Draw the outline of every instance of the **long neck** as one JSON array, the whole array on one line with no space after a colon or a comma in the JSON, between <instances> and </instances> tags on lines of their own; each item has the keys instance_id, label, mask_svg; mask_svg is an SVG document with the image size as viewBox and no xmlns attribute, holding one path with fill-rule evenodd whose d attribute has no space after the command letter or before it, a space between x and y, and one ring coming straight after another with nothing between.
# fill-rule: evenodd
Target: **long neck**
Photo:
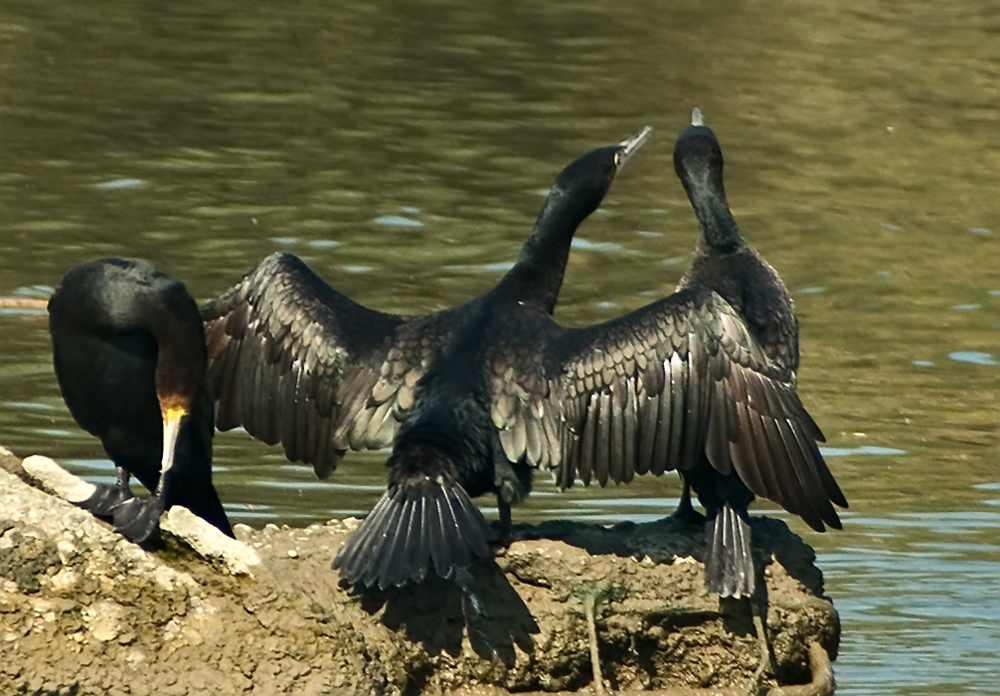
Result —
<instances>
[{"instance_id":1,"label":"long neck","mask_svg":"<svg viewBox=\"0 0 1000 696\"><path fill-rule=\"evenodd\" d=\"M166 308L158 306L149 312L147 328L157 341L158 349L156 372L156 389L162 405L182 406L190 413L206 382L207 366L207 350L202 326L196 304L188 297L173 298L181 305ZM179 403L164 404L165 399Z\"/></svg>"},{"instance_id":2,"label":"long neck","mask_svg":"<svg viewBox=\"0 0 1000 696\"><path fill-rule=\"evenodd\" d=\"M501 282L508 293L513 291L518 301L535 306L551 314L555 306L561 286L573 237L578 226L591 211L579 206L572 205L566 192L558 188L553 188L536 222L531 235L522 248L516 263Z\"/></svg>"},{"instance_id":3,"label":"long neck","mask_svg":"<svg viewBox=\"0 0 1000 696\"><path fill-rule=\"evenodd\" d=\"M698 245L699 251L710 254L730 254L747 245L729 208L721 182L713 182L707 177L693 177L684 181L684 185L699 222L701 233Z\"/></svg>"}]
</instances>

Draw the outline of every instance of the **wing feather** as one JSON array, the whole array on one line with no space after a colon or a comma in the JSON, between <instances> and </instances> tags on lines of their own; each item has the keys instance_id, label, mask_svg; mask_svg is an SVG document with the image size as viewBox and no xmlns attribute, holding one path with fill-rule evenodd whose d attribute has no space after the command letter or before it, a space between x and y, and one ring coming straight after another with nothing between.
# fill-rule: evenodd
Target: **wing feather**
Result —
<instances>
[{"instance_id":1,"label":"wing feather","mask_svg":"<svg viewBox=\"0 0 1000 696\"><path fill-rule=\"evenodd\" d=\"M420 317L403 317L369 310L335 291L293 255L280 253L271 255L228 292L208 303L202 311L208 345L210 378L217 402L217 427L223 431L242 425L251 435L269 444L281 443L289 459L313 464L318 474L329 475L346 449L376 449L389 445L413 401L412 387L447 338L449 311Z\"/></svg>"},{"instance_id":2,"label":"wing feather","mask_svg":"<svg viewBox=\"0 0 1000 696\"><path fill-rule=\"evenodd\" d=\"M624 405L619 410L619 427L621 431L623 464L623 470L621 476L621 481L627 483L631 481L635 475L637 455L635 447L638 435L636 426L638 422L636 407L635 380L627 379L624 382ZM623 380L619 380L616 384L621 384ZM622 375L626 374L629 370L625 370Z\"/></svg>"},{"instance_id":3,"label":"wing feather","mask_svg":"<svg viewBox=\"0 0 1000 696\"><path fill-rule=\"evenodd\" d=\"M832 504L847 504L815 445L823 436L795 394L794 374L765 355L735 310L713 291L690 288L607 323L581 329L558 329L546 338L544 359L545 388L525 388L535 411L522 404L511 407L507 427L520 420L534 418L553 424L562 434L538 440L549 452L536 456L533 439L529 459L552 466L559 486L568 487L574 480L627 482L636 473L660 474L672 470L690 470L706 461L723 475L735 471L754 494L773 500L816 526L840 524ZM522 449L514 446L507 456L524 456ZM514 381L523 386L527 383L515 370ZM562 452L552 452L556 440L562 443Z\"/></svg>"},{"instance_id":4,"label":"wing feather","mask_svg":"<svg viewBox=\"0 0 1000 696\"><path fill-rule=\"evenodd\" d=\"M823 436L795 394L794 374L764 354L737 312L711 290L690 288L607 323L581 329L563 329L551 320L540 328L543 357L539 365L536 355L507 357L494 365L492 417L505 453L511 461L526 460L534 466L552 467L556 482L565 489L578 479L585 484L629 481L636 473L660 474L672 470L691 471L705 462L725 476L735 471L754 494L769 498L816 526L841 524L832 505L846 502L815 445Z\"/></svg>"},{"instance_id":5,"label":"wing feather","mask_svg":"<svg viewBox=\"0 0 1000 696\"><path fill-rule=\"evenodd\" d=\"M655 447L660 431L661 416L660 411L660 399L654 395L643 394L643 388L641 380L636 380L636 391L640 393L637 409L637 418L639 422L639 450L635 469L636 473L641 475L651 472L654 460Z\"/></svg>"}]
</instances>

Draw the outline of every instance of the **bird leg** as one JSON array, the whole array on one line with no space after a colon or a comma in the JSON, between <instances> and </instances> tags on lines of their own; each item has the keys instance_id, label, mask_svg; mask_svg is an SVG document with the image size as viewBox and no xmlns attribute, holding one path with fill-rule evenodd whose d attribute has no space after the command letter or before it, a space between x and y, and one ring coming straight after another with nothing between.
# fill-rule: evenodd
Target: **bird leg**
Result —
<instances>
[{"instance_id":1,"label":"bird leg","mask_svg":"<svg viewBox=\"0 0 1000 696\"><path fill-rule=\"evenodd\" d=\"M511 509L512 505L520 503L531 490L532 469L526 466L516 467L508 460L500 444L499 439L495 439L493 453L495 465L494 475L497 504L499 512L498 531L498 543L503 547L507 547L516 539L513 530Z\"/></svg>"},{"instance_id":2,"label":"bird leg","mask_svg":"<svg viewBox=\"0 0 1000 696\"><path fill-rule=\"evenodd\" d=\"M77 503L78 506L99 517L109 518L113 517L113 509L119 505L134 497L129 485L130 473L122 466L116 464L117 480L115 485L95 484L95 490L90 497Z\"/></svg>"},{"instance_id":3,"label":"bird leg","mask_svg":"<svg viewBox=\"0 0 1000 696\"><path fill-rule=\"evenodd\" d=\"M514 540L512 525L512 516L511 505L503 499L502 494L498 494L497 498L499 514L499 520L498 524L499 530L499 542L501 546L508 547Z\"/></svg>"},{"instance_id":4,"label":"bird leg","mask_svg":"<svg viewBox=\"0 0 1000 696\"><path fill-rule=\"evenodd\" d=\"M691 486L687 479L683 477L683 490L681 498L677 508L670 517L685 524L694 525L703 525L706 521L706 517L694 509L691 499Z\"/></svg>"}]
</instances>

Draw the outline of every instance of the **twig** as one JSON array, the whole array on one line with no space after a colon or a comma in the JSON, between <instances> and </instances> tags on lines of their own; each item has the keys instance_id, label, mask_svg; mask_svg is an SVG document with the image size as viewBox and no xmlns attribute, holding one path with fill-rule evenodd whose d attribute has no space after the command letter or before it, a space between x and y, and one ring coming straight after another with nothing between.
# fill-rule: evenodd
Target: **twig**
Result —
<instances>
[{"instance_id":1,"label":"twig","mask_svg":"<svg viewBox=\"0 0 1000 696\"><path fill-rule=\"evenodd\" d=\"M589 592L583 599L584 609L588 630L593 676L594 691L597 696L605 696L606 694L604 687L599 655L595 617L595 605L596 603L595 592Z\"/></svg>"},{"instance_id":2,"label":"twig","mask_svg":"<svg viewBox=\"0 0 1000 696\"><path fill-rule=\"evenodd\" d=\"M748 683L746 690L747 696L757 696L761 691L761 682L766 674L773 671L771 664L769 642L768 644L766 633L766 625L754 606L751 604L754 625L757 633L758 644L760 647L761 657L759 665L755 672Z\"/></svg>"}]
</instances>

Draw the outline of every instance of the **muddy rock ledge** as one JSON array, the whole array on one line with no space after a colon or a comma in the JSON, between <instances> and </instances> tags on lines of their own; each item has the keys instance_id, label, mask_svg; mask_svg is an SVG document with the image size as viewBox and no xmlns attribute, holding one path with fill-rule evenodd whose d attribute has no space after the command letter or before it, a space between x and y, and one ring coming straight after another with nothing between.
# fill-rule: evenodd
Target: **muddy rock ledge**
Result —
<instances>
[{"instance_id":1,"label":"muddy rock ledge","mask_svg":"<svg viewBox=\"0 0 1000 696\"><path fill-rule=\"evenodd\" d=\"M19 459L0 450L0 694L155 694L159 696L254 694L505 694L509 692L595 691L586 604L596 600L594 628L605 688L626 693L650 688L661 693L741 693L757 666L759 653L751 618L740 603L721 603L702 589L702 536L668 521L611 528L561 522L520 530L535 539L515 542L506 552L471 569L479 607L452 583L434 579L415 588L357 593L341 587L329 561L358 521L343 520L301 529L238 526L236 543L179 508L164 516L159 546L147 552L113 532L112 528L50 493L65 490L75 479L42 458ZM814 684L776 689L773 678L763 682L775 694L829 693L833 685L828 659L836 658L840 618L827 598L813 552L779 520L753 520L755 551L766 582L767 624L779 684Z\"/></svg>"}]
</instances>

